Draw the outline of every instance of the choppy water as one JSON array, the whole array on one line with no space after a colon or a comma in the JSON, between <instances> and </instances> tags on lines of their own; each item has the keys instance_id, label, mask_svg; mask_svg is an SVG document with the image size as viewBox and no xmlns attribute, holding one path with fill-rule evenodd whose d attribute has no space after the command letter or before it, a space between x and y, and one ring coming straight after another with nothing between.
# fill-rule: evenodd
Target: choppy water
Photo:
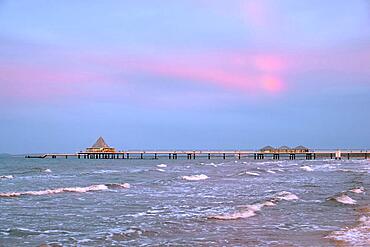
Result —
<instances>
[{"instance_id":1,"label":"choppy water","mask_svg":"<svg viewBox=\"0 0 370 247\"><path fill-rule=\"evenodd\" d=\"M369 244L370 234L369 218L370 161L362 160L344 161L263 161L241 160L112 160L44 159L0 158L0 246L38 246L45 243L66 246L254 246L354 246L365 246Z\"/></svg>"}]
</instances>

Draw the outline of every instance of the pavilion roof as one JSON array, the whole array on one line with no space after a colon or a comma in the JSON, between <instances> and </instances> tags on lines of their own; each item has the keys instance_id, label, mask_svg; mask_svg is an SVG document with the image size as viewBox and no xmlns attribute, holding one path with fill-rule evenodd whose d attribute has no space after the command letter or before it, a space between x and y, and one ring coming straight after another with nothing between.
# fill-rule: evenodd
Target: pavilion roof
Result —
<instances>
[{"instance_id":1,"label":"pavilion roof","mask_svg":"<svg viewBox=\"0 0 370 247\"><path fill-rule=\"evenodd\" d=\"M92 147L93 148L109 148L109 147L106 143L102 137L99 137L98 139Z\"/></svg>"}]
</instances>

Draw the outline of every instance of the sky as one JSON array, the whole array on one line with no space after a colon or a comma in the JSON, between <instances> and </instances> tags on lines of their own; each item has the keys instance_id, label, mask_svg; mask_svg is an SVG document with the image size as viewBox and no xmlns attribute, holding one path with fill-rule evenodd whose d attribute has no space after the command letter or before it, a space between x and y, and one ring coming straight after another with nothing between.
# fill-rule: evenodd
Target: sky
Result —
<instances>
[{"instance_id":1,"label":"sky","mask_svg":"<svg viewBox=\"0 0 370 247\"><path fill-rule=\"evenodd\" d=\"M304 145L312 149L341 148L370 149L370 1L366 0L179 0L94 1L70 0L52 1L48 0L0 0L0 138L0 153L13 153L76 152L92 145L99 136L103 136L108 144L120 150L149 149L257 149L267 145L277 146L286 145L291 146Z\"/></svg>"}]
</instances>

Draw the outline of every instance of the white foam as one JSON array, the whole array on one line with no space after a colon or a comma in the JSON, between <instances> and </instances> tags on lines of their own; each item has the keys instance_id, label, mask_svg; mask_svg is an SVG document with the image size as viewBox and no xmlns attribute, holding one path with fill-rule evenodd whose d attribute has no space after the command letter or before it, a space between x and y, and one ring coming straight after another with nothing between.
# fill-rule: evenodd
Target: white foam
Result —
<instances>
[{"instance_id":1,"label":"white foam","mask_svg":"<svg viewBox=\"0 0 370 247\"><path fill-rule=\"evenodd\" d=\"M7 193L0 193L0 197L16 197L21 195L21 193L17 192L9 192Z\"/></svg>"},{"instance_id":2,"label":"white foam","mask_svg":"<svg viewBox=\"0 0 370 247\"><path fill-rule=\"evenodd\" d=\"M24 195L32 195L36 196L45 195L56 194L68 192L83 193L95 191L99 191L106 190L110 188L128 188L131 186L127 183L123 183L125 184L106 184L92 185L85 187L70 187L51 189L36 191L15 192L1 193L0 192L0 197L16 197Z\"/></svg>"},{"instance_id":3,"label":"white foam","mask_svg":"<svg viewBox=\"0 0 370 247\"><path fill-rule=\"evenodd\" d=\"M160 164L158 165L157 166L157 167L162 168L166 168L168 166L165 164Z\"/></svg>"},{"instance_id":4,"label":"white foam","mask_svg":"<svg viewBox=\"0 0 370 247\"><path fill-rule=\"evenodd\" d=\"M218 165L212 162L208 163L204 163L202 162L198 164L202 165L209 166L217 167Z\"/></svg>"},{"instance_id":5,"label":"white foam","mask_svg":"<svg viewBox=\"0 0 370 247\"><path fill-rule=\"evenodd\" d=\"M365 191L364 187L361 186L361 187L351 189L348 191L359 194L361 193L364 193Z\"/></svg>"},{"instance_id":6,"label":"white foam","mask_svg":"<svg viewBox=\"0 0 370 247\"><path fill-rule=\"evenodd\" d=\"M342 241L349 245L350 246L370 246L370 217L368 216L362 216L359 220L357 225L353 227L348 228L348 227L342 230L332 232L331 234L326 237L327 238L333 239L338 241Z\"/></svg>"},{"instance_id":7,"label":"white foam","mask_svg":"<svg viewBox=\"0 0 370 247\"><path fill-rule=\"evenodd\" d=\"M246 210L246 211L231 213L232 214L216 215L210 216L207 218L211 219L226 220L233 220L247 218L257 215L256 214L254 211Z\"/></svg>"},{"instance_id":8,"label":"white foam","mask_svg":"<svg viewBox=\"0 0 370 247\"><path fill-rule=\"evenodd\" d=\"M290 192L284 191L277 193L274 198L276 199L290 201L294 200L298 200L299 198L298 196Z\"/></svg>"},{"instance_id":9,"label":"white foam","mask_svg":"<svg viewBox=\"0 0 370 247\"><path fill-rule=\"evenodd\" d=\"M135 218L140 217L146 215L146 212L138 212L140 213L133 214L129 214L126 216L130 216Z\"/></svg>"},{"instance_id":10,"label":"white foam","mask_svg":"<svg viewBox=\"0 0 370 247\"><path fill-rule=\"evenodd\" d=\"M12 179L15 177L12 175L2 175L4 176L0 176L0 179Z\"/></svg>"},{"instance_id":11,"label":"white foam","mask_svg":"<svg viewBox=\"0 0 370 247\"><path fill-rule=\"evenodd\" d=\"M341 195L333 198L336 200L336 201L340 203L353 205L357 203L357 201L344 194Z\"/></svg>"},{"instance_id":12,"label":"white foam","mask_svg":"<svg viewBox=\"0 0 370 247\"><path fill-rule=\"evenodd\" d=\"M272 170L267 170L268 174L269 173L275 174L276 172Z\"/></svg>"},{"instance_id":13,"label":"white foam","mask_svg":"<svg viewBox=\"0 0 370 247\"><path fill-rule=\"evenodd\" d=\"M246 171L245 174L255 176L260 176L260 174L259 173L251 172Z\"/></svg>"},{"instance_id":14,"label":"white foam","mask_svg":"<svg viewBox=\"0 0 370 247\"><path fill-rule=\"evenodd\" d=\"M299 167L303 170L308 171L313 171L313 169L311 167L307 166L306 166Z\"/></svg>"},{"instance_id":15,"label":"white foam","mask_svg":"<svg viewBox=\"0 0 370 247\"><path fill-rule=\"evenodd\" d=\"M262 203L258 203L250 205L246 205L240 206L245 209L235 212L227 214L217 215L213 215L208 217L209 219L228 220L233 220L247 218L251 217L256 215L256 213L266 206L272 206L277 205L271 201L266 201Z\"/></svg>"},{"instance_id":16,"label":"white foam","mask_svg":"<svg viewBox=\"0 0 370 247\"><path fill-rule=\"evenodd\" d=\"M52 169L45 169L44 172L49 173L53 172L50 170Z\"/></svg>"},{"instance_id":17,"label":"white foam","mask_svg":"<svg viewBox=\"0 0 370 247\"><path fill-rule=\"evenodd\" d=\"M157 168L156 171L162 172L166 172L164 171L166 170L162 169Z\"/></svg>"},{"instance_id":18,"label":"white foam","mask_svg":"<svg viewBox=\"0 0 370 247\"><path fill-rule=\"evenodd\" d=\"M206 175L204 174L200 174L198 175L182 176L182 179L190 181L195 181L204 180L210 178Z\"/></svg>"},{"instance_id":19,"label":"white foam","mask_svg":"<svg viewBox=\"0 0 370 247\"><path fill-rule=\"evenodd\" d=\"M271 201L267 201L262 204L265 206L272 206L277 205Z\"/></svg>"},{"instance_id":20,"label":"white foam","mask_svg":"<svg viewBox=\"0 0 370 247\"><path fill-rule=\"evenodd\" d=\"M92 172L95 174L107 174L114 173L118 173L121 171L115 170L100 170Z\"/></svg>"}]
</instances>

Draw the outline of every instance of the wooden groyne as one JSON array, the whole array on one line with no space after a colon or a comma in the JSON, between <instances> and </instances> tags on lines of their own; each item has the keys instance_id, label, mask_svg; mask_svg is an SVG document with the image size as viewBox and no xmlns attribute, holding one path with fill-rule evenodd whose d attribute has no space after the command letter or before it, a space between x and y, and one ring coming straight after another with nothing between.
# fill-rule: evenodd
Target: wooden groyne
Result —
<instances>
[{"instance_id":1,"label":"wooden groyne","mask_svg":"<svg viewBox=\"0 0 370 247\"><path fill-rule=\"evenodd\" d=\"M106 152L89 152L67 153L52 153L41 155L27 155L26 158L66 158L89 159L158 159L162 158L173 159L231 159L250 159L261 160L265 159L276 160L284 159L289 160L303 159L307 160L322 159L370 159L370 150L310 150L302 152L290 151L271 151L236 150L232 151L228 150L151 150L132 150L130 151Z\"/></svg>"}]
</instances>

